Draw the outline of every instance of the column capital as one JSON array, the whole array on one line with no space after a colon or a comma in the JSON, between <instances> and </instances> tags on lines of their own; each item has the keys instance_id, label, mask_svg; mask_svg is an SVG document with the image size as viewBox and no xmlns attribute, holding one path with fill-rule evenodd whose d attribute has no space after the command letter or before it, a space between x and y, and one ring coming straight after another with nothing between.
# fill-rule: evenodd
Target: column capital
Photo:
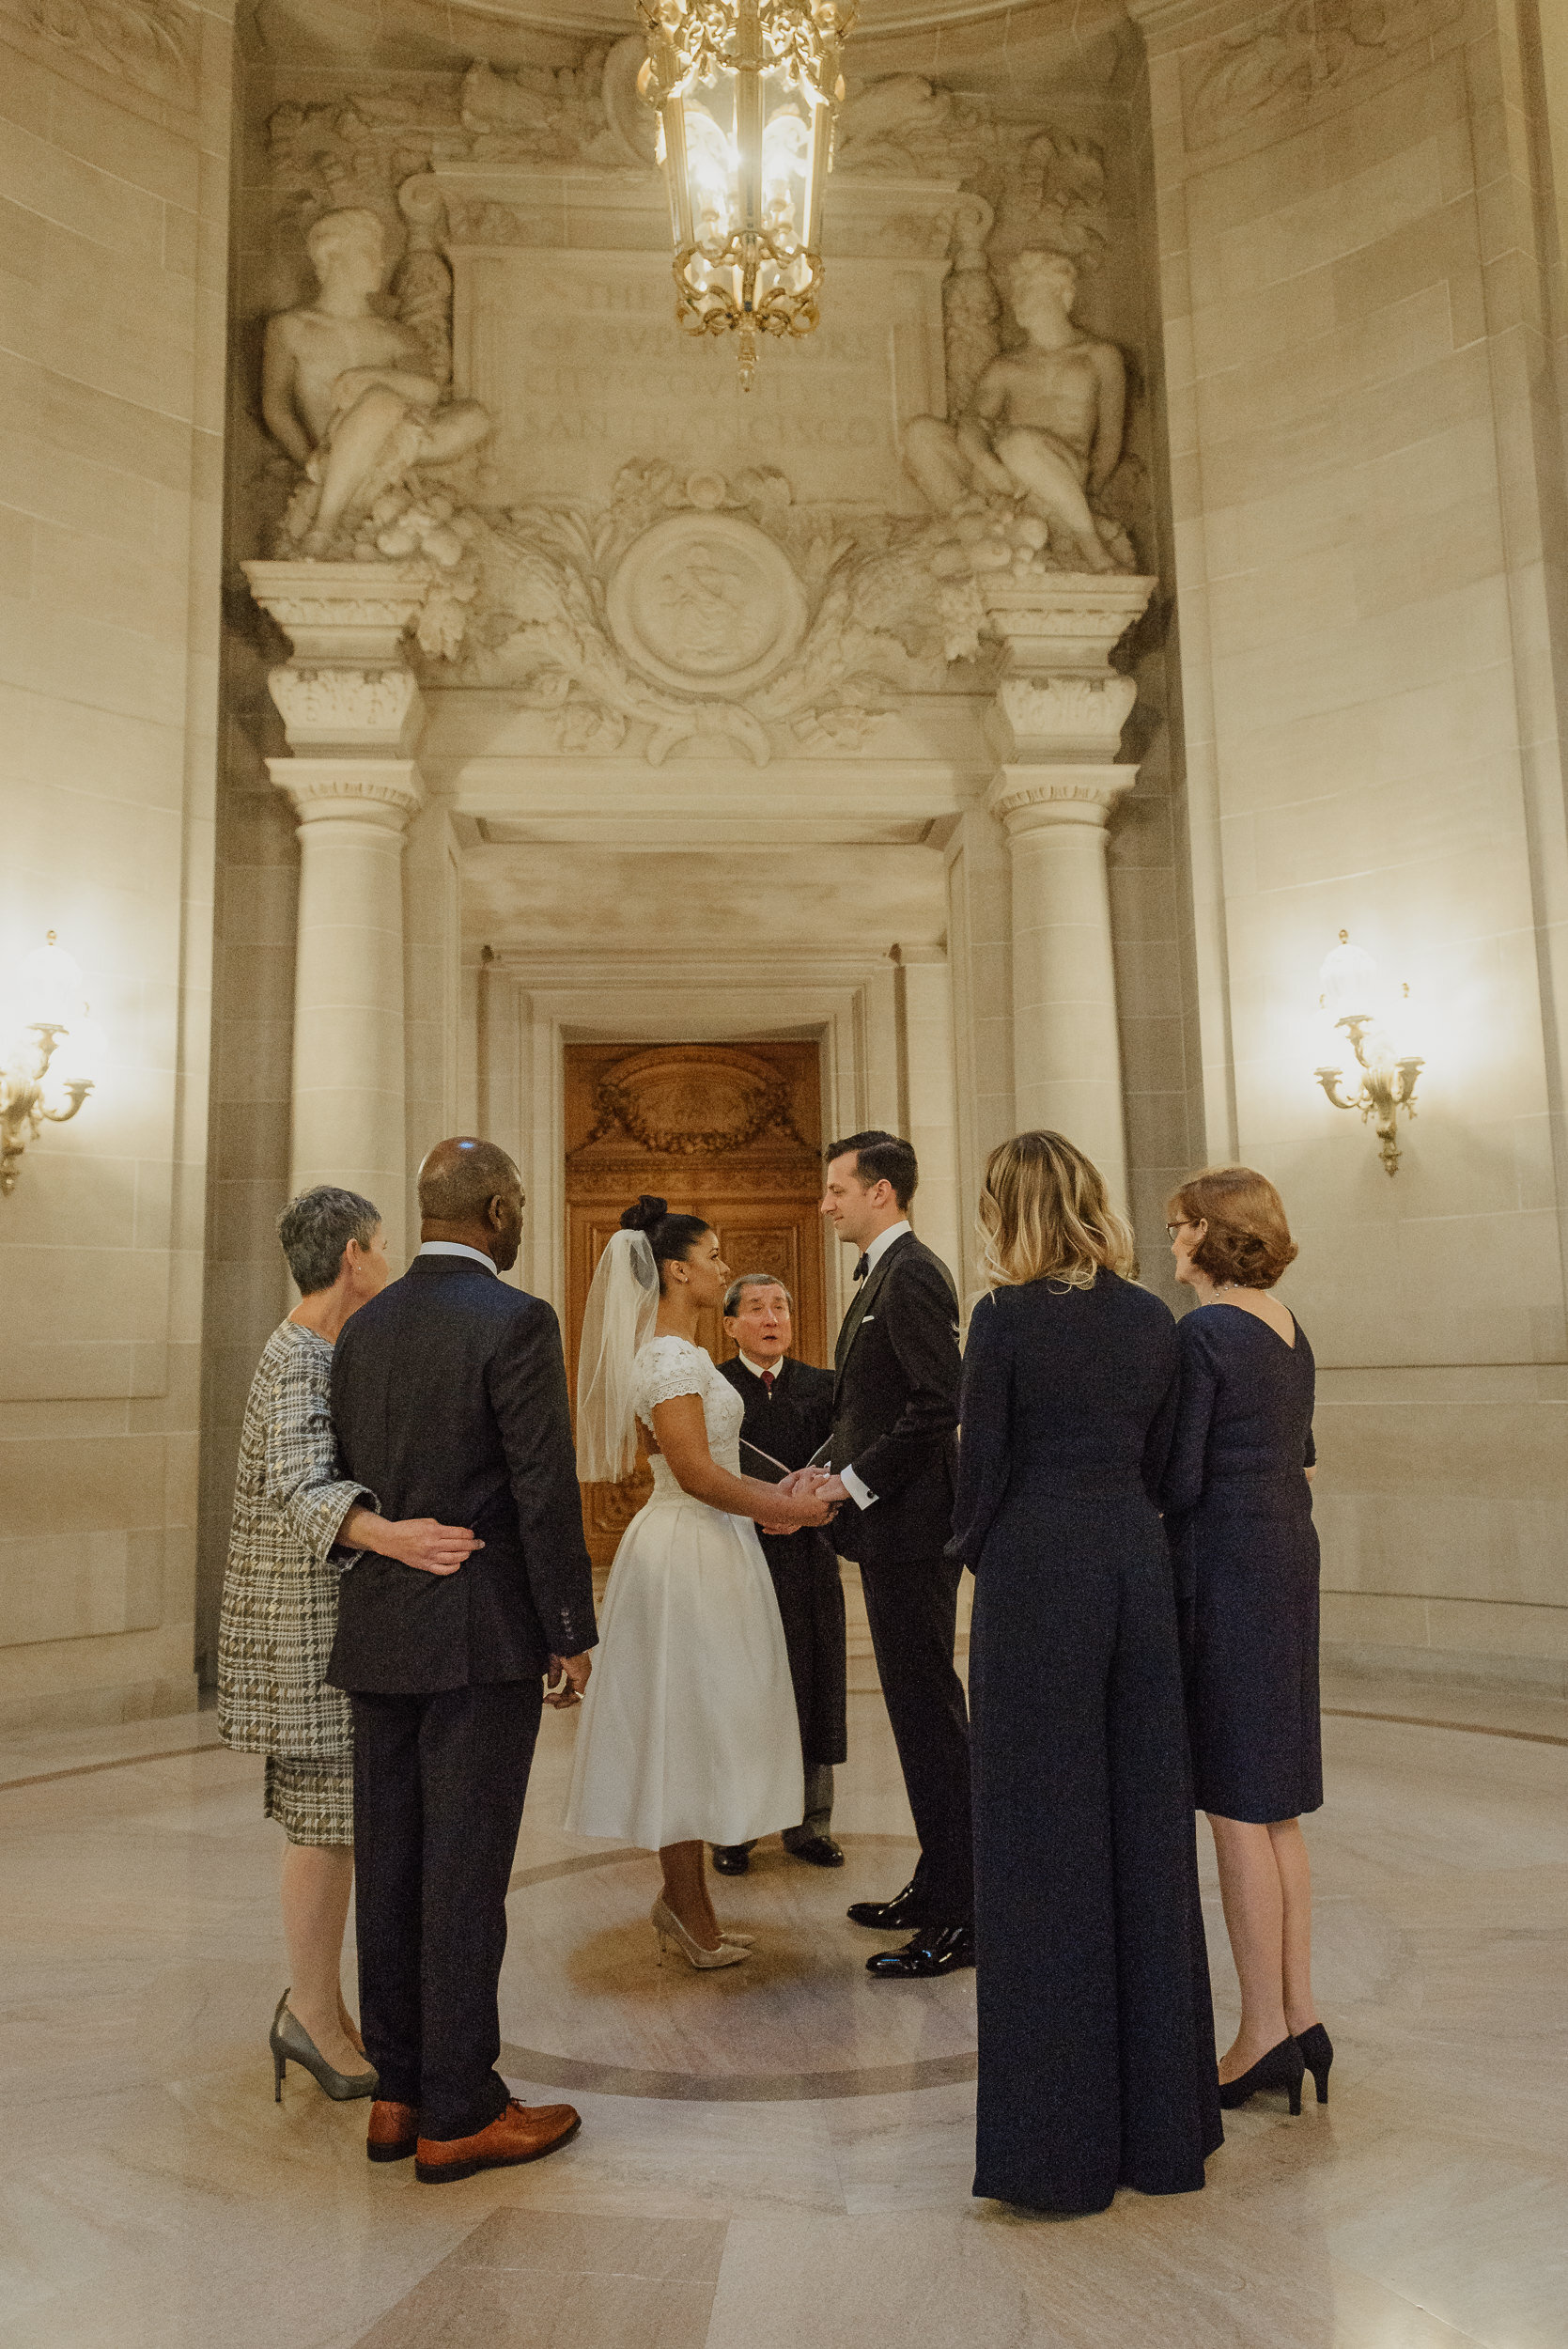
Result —
<instances>
[{"instance_id":1,"label":"column capital","mask_svg":"<svg viewBox=\"0 0 1568 2349\"><path fill-rule=\"evenodd\" d=\"M288 743L302 750L338 748L349 753L383 750L406 756L413 751L423 725L424 710L417 679L407 666L310 666L290 662L270 672L269 690L284 720Z\"/></svg>"},{"instance_id":2,"label":"column capital","mask_svg":"<svg viewBox=\"0 0 1568 2349\"><path fill-rule=\"evenodd\" d=\"M327 562L302 560L287 562L248 561L243 567L253 596L289 638L294 664L310 667L406 666L401 640L429 596L431 582L427 566L391 562Z\"/></svg>"},{"instance_id":3,"label":"column capital","mask_svg":"<svg viewBox=\"0 0 1568 2349\"><path fill-rule=\"evenodd\" d=\"M1054 764L1060 761L1113 763L1124 727L1137 699L1137 686L1134 678L1110 672L1102 677L1004 674L983 724L987 743L1004 762Z\"/></svg>"},{"instance_id":4,"label":"column capital","mask_svg":"<svg viewBox=\"0 0 1568 2349\"><path fill-rule=\"evenodd\" d=\"M380 753L397 760L411 757L423 728L424 709L417 679L405 656L403 636L429 595L430 579L421 567L393 563L301 562L246 563L252 594L290 639L291 657L270 673L269 689L284 721L288 743L296 752L340 754L349 760Z\"/></svg>"},{"instance_id":5,"label":"column capital","mask_svg":"<svg viewBox=\"0 0 1568 2349\"><path fill-rule=\"evenodd\" d=\"M1044 573L1020 579L984 577L977 583L994 634L1006 646L1006 672L1018 676L1110 676L1110 653L1146 609L1158 583L1157 576L1110 572Z\"/></svg>"},{"instance_id":6,"label":"column capital","mask_svg":"<svg viewBox=\"0 0 1568 2349\"><path fill-rule=\"evenodd\" d=\"M1048 766L1003 766L991 786L986 799L987 810L1003 824L1010 842L1027 833L1062 826L1088 828L1103 832L1117 802L1138 782L1138 767L1053 763Z\"/></svg>"},{"instance_id":7,"label":"column capital","mask_svg":"<svg viewBox=\"0 0 1568 2349\"><path fill-rule=\"evenodd\" d=\"M368 756L315 758L297 756L268 758L272 780L291 801L301 830L331 820L344 820L401 835L409 820L425 807L426 798L416 762L407 758L379 758Z\"/></svg>"}]
</instances>

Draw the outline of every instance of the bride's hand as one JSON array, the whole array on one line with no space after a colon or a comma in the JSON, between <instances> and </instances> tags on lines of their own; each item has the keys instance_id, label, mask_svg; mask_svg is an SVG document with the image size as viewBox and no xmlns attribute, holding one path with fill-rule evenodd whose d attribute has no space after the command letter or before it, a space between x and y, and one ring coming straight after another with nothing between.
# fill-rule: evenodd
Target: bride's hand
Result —
<instances>
[{"instance_id":1,"label":"bride's hand","mask_svg":"<svg viewBox=\"0 0 1568 2349\"><path fill-rule=\"evenodd\" d=\"M800 1530L824 1526L831 1522L835 1510L832 1504L818 1498L816 1488L813 1486L797 1486L793 1491L781 1495L776 1504L777 1517L761 1523L761 1530L770 1534L786 1534Z\"/></svg>"}]
</instances>

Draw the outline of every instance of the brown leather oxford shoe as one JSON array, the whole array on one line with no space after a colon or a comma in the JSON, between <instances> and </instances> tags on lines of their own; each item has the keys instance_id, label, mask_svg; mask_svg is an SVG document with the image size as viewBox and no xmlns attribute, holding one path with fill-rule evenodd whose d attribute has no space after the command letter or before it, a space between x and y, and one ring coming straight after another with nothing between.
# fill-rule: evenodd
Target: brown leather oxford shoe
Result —
<instances>
[{"instance_id":1,"label":"brown leather oxford shoe","mask_svg":"<svg viewBox=\"0 0 1568 2349\"><path fill-rule=\"evenodd\" d=\"M500 2116L481 2132L450 2141L419 2137L414 2173L423 2183L443 2183L471 2176L484 2170L529 2163L559 2150L576 2135L581 2125L580 2114L567 2105L527 2108L514 2098Z\"/></svg>"},{"instance_id":2,"label":"brown leather oxford shoe","mask_svg":"<svg viewBox=\"0 0 1568 2349\"><path fill-rule=\"evenodd\" d=\"M372 2104L367 2129L366 2156L373 2162L395 2162L414 2155L417 2141L418 2111L415 2106L389 2100L378 2100Z\"/></svg>"}]
</instances>

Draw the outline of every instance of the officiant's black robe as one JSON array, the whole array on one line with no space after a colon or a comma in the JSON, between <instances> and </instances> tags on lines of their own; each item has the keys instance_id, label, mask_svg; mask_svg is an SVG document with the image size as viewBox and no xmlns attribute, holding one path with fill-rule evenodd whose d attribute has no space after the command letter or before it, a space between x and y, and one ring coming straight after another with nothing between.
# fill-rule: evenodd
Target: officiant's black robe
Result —
<instances>
[{"instance_id":1,"label":"officiant's black robe","mask_svg":"<svg viewBox=\"0 0 1568 2349\"><path fill-rule=\"evenodd\" d=\"M760 1535L783 1618L805 1766L841 1764L846 1759L846 1659L845 1606L838 1560L827 1529L808 1528L785 1536ZM719 1366L746 1406L741 1436L790 1470L804 1466L831 1432L834 1374L785 1357L778 1363L772 1393L737 1358ZM741 1472L767 1475L772 1471L742 1452Z\"/></svg>"}]
</instances>

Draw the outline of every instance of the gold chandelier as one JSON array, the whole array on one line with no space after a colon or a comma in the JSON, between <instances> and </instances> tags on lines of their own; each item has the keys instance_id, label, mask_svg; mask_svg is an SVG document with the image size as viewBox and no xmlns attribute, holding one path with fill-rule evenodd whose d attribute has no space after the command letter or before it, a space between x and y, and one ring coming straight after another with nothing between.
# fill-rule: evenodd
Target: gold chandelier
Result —
<instances>
[{"instance_id":1,"label":"gold chandelier","mask_svg":"<svg viewBox=\"0 0 1568 2349\"><path fill-rule=\"evenodd\" d=\"M835 117L844 94L841 51L854 24L857 0L636 0L650 47L638 86L659 112L658 150L671 203L677 324L695 336L737 332L740 381L749 390L755 371L757 334L803 337L819 324L817 298L823 275L819 227Z\"/></svg>"}]
</instances>

